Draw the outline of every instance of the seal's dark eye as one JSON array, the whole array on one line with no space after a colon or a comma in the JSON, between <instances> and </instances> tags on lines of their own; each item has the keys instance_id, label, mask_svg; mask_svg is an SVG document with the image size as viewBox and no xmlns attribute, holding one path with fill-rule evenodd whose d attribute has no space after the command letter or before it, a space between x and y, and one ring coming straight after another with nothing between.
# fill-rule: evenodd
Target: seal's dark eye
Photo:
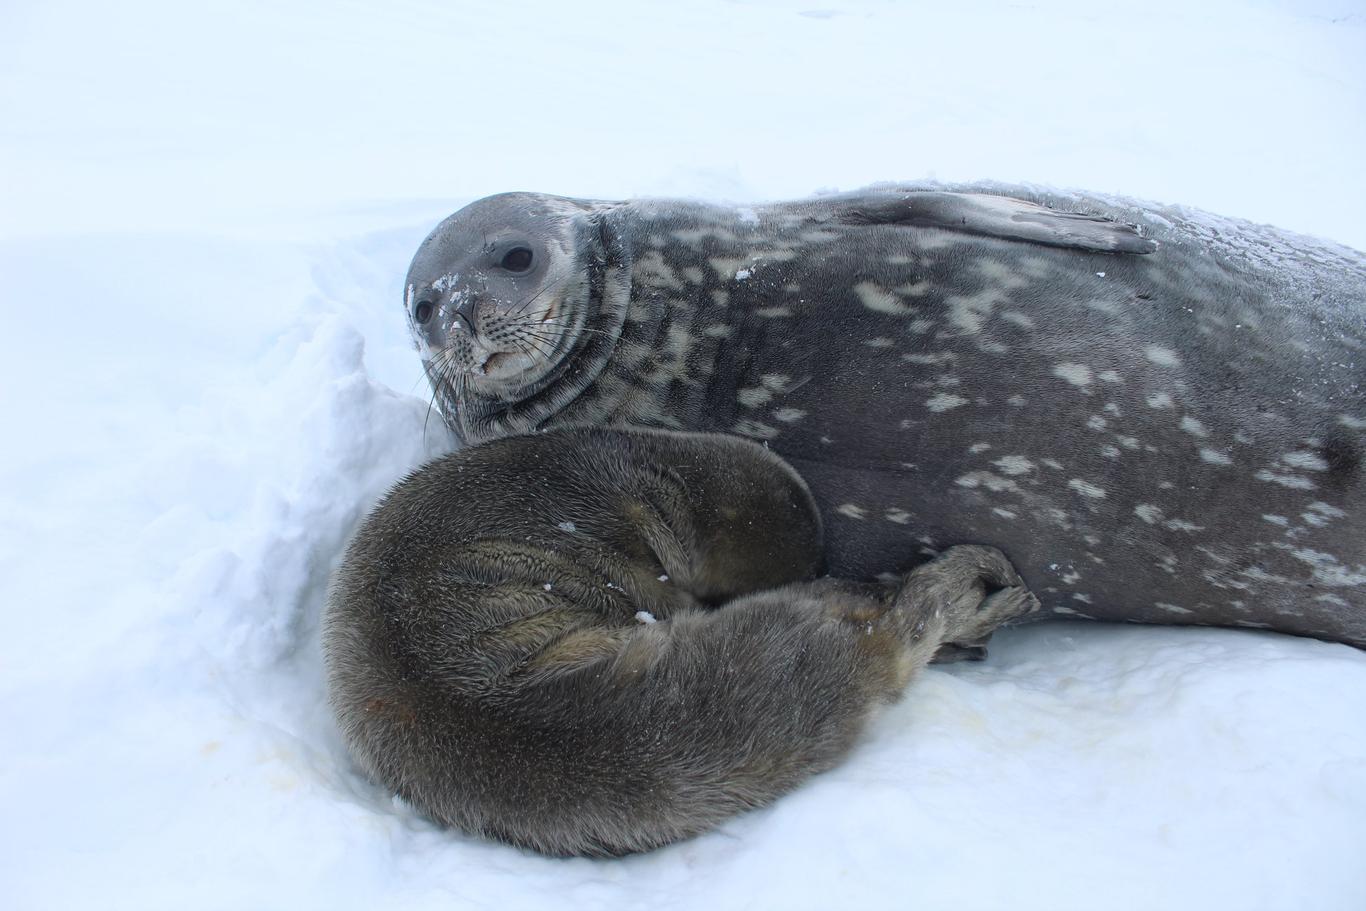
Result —
<instances>
[{"instance_id":1,"label":"seal's dark eye","mask_svg":"<svg viewBox=\"0 0 1366 911\"><path fill-rule=\"evenodd\" d=\"M530 248L518 246L508 251L503 257L500 264L503 269L515 273L524 273L530 269L533 261L533 254Z\"/></svg>"},{"instance_id":2,"label":"seal's dark eye","mask_svg":"<svg viewBox=\"0 0 1366 911\"><path fill-rule=\"evenodd\" d=\"M426 300L422 300L417 303L414 309L414 319L420 324L426 324L430 319L433 312L433 306L431 302Z\"/></svg>"}]
</instances>

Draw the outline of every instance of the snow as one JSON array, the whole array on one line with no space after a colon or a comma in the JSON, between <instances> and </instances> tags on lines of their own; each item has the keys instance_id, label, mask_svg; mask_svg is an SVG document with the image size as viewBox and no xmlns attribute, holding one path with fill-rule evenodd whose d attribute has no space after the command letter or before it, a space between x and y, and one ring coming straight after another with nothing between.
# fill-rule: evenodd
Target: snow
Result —
<instances>
[{"instance_id":1,"label":"snow","mask_svg":"<svg viewBox=\"0 0 1366 911\"><path fill-rule=\"evenodd\" d=\"M1 779L0 905L8 909L638 907L1205 908L1366 908L1366 654L1341 646L1258 632L1052 624L999 634L987 663L931 669L875 721L849 761L777 803L689 843L618 862L553 861L435 829L356 775L326 709L316 629L326 580L354 523L395 478L451 444L434 418L400 310L407 259L434 222L475 197L516 188L585 196L693 195L745 204L898 178L1024 180L1189 204L1366 247L1366 19L1354 1L1028 5L978 0L926 9L867 0L817 8L786 0L676 4L449 3L347 4L142 0L118 4L27 1L0 13L0 275L0 388L4 389L0 530L0 729L7 732Z\"/></svg>"}]
</instances>

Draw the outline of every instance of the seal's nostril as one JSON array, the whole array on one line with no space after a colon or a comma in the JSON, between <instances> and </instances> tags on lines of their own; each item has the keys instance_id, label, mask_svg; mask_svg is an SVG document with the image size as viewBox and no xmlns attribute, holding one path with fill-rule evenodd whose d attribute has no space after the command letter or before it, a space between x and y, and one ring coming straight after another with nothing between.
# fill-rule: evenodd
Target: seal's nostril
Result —
<instances>
[{"instance_id":1,"label":"seal's nostril","mask_svg":"<svg viewBox=\"0 0 1366 911\"><path fill-rule=\"evenodd\" d=\"M475 334L475 319L478 306L478 302L473 296L469 295L460 300L452 314L452 328L460 327L470 334Z\"/></svg>"}]
</instances>

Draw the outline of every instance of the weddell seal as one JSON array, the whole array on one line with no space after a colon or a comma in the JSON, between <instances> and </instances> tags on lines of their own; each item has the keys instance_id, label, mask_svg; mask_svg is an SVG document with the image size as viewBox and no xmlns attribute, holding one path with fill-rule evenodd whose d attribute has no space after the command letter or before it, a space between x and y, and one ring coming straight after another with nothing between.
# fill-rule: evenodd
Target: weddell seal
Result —
<instances>
[{"instance_id":1,"label":"weddell seal","mask_svg":"<svg viewBox=\"0 0 1366 911\"><path fill-rule=\"evenodd\" d=\"M1003 549L1051 614L1108 620L1262 627L1366 647L1366 257L1344 247L1183 208L975 184L956 187L897 186L749 208L673 200L600 202L516 192L480 200L443 221L419 248L406 279L404 306L442 414L467 444L572 425L637 426L723 433L759 441L792 465L809 486L825 523L825 565L834 576L857 579L906 570L953 543L983 542Z\"/></svg>"},{"instance_id":2,"label":"weddell seal","mask_svg":"<svg viewBox=\"0 0 1366 911\"><path fill-rule=\"evenodd\" d=\"M805 484L792 469L760 445L735 437L586 428L501 440L467 448L429 464L396 486L359 528L334 579L323 630L331 699L351 751L370 775L438 822L555 855L615 855L644 850L704 831L738 811L764 804L842 757L874 706L895 697L940 647L974 649L999 625L1038 607L999 550L956 546L890 585L812 578L822 559L821 517Z\"/></svg>"}]
</instances>

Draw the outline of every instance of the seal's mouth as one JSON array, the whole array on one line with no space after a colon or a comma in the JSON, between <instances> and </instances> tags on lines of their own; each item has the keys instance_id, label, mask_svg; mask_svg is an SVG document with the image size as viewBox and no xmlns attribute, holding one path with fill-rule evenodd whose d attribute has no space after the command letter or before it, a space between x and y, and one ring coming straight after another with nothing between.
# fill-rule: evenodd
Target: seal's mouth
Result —
<instances>
[{"instance_id":1,"label":"seal's mouth","mask_svg":"<svg viewBox=\"0 0 1366 911\"><path fill-rule=\"evenodd\" d=\"M495 315L482 322L478 332L465 335L459 351L455 352L457 364L472 382L479 384L515 385L534 380L555 366L564 356L565 340L573 333L556 318L560 308L558 300L550 300L539 313Z\"/></svg>"},{"instance_id":2,"label":"seal's mouth","mask_svg":"<svg viewBox=\"0 0 1366 911\"><path fill-rule=\"evenodd\" d=\"M511 374L515 371L521 369L514 361L528 359L511 352L492 352L480 362L476 362L471 368L470 373L476 376L483 377L497 378L499 374Z\"/></svg>"}]
</instances>

